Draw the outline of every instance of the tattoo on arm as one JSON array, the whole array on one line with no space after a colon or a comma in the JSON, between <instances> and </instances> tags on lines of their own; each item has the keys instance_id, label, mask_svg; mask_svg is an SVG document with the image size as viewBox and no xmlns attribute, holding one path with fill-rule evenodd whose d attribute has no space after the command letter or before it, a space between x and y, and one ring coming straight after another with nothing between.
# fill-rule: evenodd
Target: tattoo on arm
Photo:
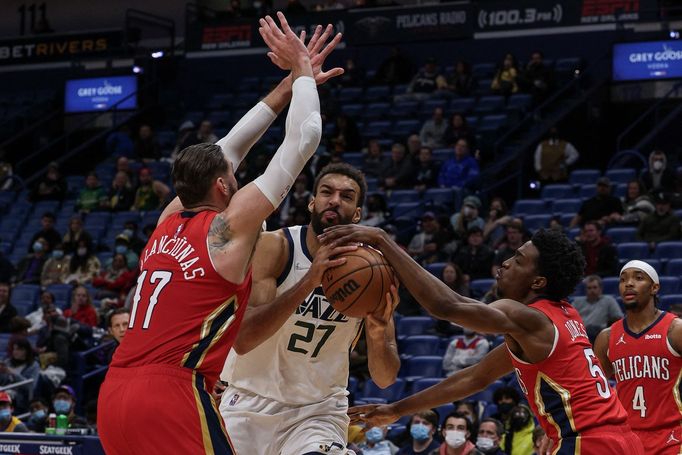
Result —
<instances>
[{"instance_id":1,"label":"tattoo on arm","mask_svg":"<svg viewBox=\"0 0 682 455\"><path fill-rule=\"evenodd\" d=\"M224 252L231 239L231 231L228 223L221 215L217 215L212 222L208 234L208 239L209 251L214 252Z\"/></svg>"}]
</instances>

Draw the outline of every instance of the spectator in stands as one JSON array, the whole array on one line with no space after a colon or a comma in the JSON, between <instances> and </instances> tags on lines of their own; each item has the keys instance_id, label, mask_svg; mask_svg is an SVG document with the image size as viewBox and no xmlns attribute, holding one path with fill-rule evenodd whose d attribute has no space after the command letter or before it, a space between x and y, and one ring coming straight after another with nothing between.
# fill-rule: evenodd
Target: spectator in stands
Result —
<instances>
[{"instance_id":1,"label":"spectator in stands","mask_svg":"<svg viewBox=\"0 0 682 455\"><path fill-rule=\"evenodd\" d=\"M124 156L117 158L116 167L116 172L124 172L128 177L128 182L131 188L135 188L137 183L137 175L130 166L130 162L128 158Z\"/></svg>"},{"instance_id":2,"label":"spectator in stands","mask_svg":"<svg viewBox=\"0 0 682 455\"><path fill-rule=\"evenodd\" d=\"M48 258L46 251L47 249L47 242L44 238L40 237L32 244L32 253L30 253L19 262L17 268L17 273L15 279L15 283L30 284L40 284L42 270Z\"/></svg>"},{"instance_id":3,"label":"spectator in stands","mask_svg":"<svg viewBox=\"0 0 682 455\"><path fill-rule=\"evenodd\" d=\"M50 162L45 175L32 190L31 195L31 202L37 202L49 200L63 201L67 193L67 185L66 181L59 171L59 165L55 162Z\"/></svg>"},{"instance_id":4,"label":"spectator in stands","mask_svg":"<svg viewBox=\"0 0 682 455\"><path fill-rule=\"evenodd\" d=\"M92 245L92 238L90 234L83 229L83 222L80 215L74 215L71 219L69 225L69 229L64 236L62 240L65 254L75 254L80 241L84 241L88 245Z\"/></svg>"},{"instance_id":5,"label":"spectator in stands","mask_svg":"<svg viewBox=\"0 0 682 455\"><path fill-rule=\"evenodd\" d=\"M449 376L462 369L477 363L489 352L489 342L485 337L476 333L475 331L463 327L463 335L455 337L449 344L446 352L443 358L443 369L446 375Z\"/></svg>"},{"instance_id":6,"label":"spectator in stands","mask_svg":"<svg viewBox=\"0 0 682 455\"><path fill-rule=\"evenodd\" d=\"M408 156L411 158L414 164L418 164L418 159L419 151L422 147L422 143L418 134L410 134L407 139L406 142Z\"/></svg>"},{"instance_id":7,"label":"spectator in stands","mask_svg":"<svg viewBox=\"0 0 682 455\"><path fill-rule=\"evenodd\" d=\"M449 74L444 77L444 83L441 84L441 88L462 97L467 97L471 95L473 82L470 65L461 60L456 62L453 73Z\"/></svg>"},{"instance_id":8,"label":"spectator in stands","mask_svg":"<svg viewBox=\"0 0 682 455\"><path fill-rule=\"evenodd\" d=\"M144 162L156 161L161 157L160 146L154 135L152 128L148 125L144 124L139 127L138 136L134 144L134 152L137 159Z\"/></svg>"},{"instance_id":9,"label":"spectator in stands","mask_svg":"<svg viewBox=\"0 0 682 455\"><path fill-rule=\"evenodd\" d=\"M441 261L443 259L442 246L448 241L447 233L442 227L434 212L428 211L422 215L421 231L414 235L408 246L408 252L415 260L423 265Z\"/></svg>"},{"instance_id":10,"label":"spectator in stands","mask_svg":"<svg viewBox=\"0 0 682 455\"><path fill-rule=\"evenodd\" d=\"M91 245L84 240L80 240L75 252L71 257L69 268L69 274L66 278L66 283L81 285L91 283L92 279L99 274L101 268L101 264L99 260L92 251Z\"/></svg>"},{"instance_id":11,"label":"spectator in stands","mask_svg":"<svg viewBox=\"0 0 682 455\"><path fill-rule=\"evenodd\" d=\"M17 315L17 310L10 302L10 285L6 282L2 282L0 285L0 333L10 333L10 323L13 317Z\"/></svg>"},{"instance_id":12,"label":"spectator in stands","mask_svg":"<svg viewBox=\"0 0 682 455\"><path fill-rule=\"evenodd\" d=\"M42 228L34 234L31 240L31 246L39 238L45 239L47 243L47 253L51 252L54 247L61 242L61 236L54 227L56 219L54 213L50 212L45 212L41 218L41 224Z\"/></svg>"},{"instance_id":13,"label":"spectator in stands","mask_svg":"<svg viewBox=\"0 0 682 455\"><path fill-rule=\"evenodd\" d=\"M483 230L478 226L472 226L467 230L466 244L459 248L453 258L453 262L460 266L464 274L468 275L471 280L490 278L494 257L494 251L483 242Z\"/></svg>"},{"instance_id":14,"label":"spectator in stands","mask_svg":"<svg viewBox=\"0 0 682 455\"><path fill-rule=\"evenodd\" d=\"M469 154L469 145L466 139L459 139L455 145L454 150L454 157L449 159L442 164L438 180L439 187L450 187L465 188L471 186L478 179L479 173L479 165L476 159Z\"/></svg>"},{"instance_id":15,"label":"spectator in stands","mask_svg":"<svg viewBox=\"0 0 682 455\"><path fill-rule=\"evenodd\" d=\"M444 418L441 434L443 442L439 448L431 452L430 455L481 455L471 440L473 433L473 425L464 414L453 412L448 415Z\"/></svg>"},{"instance_id":16,"label":"spectator in stands","mask_svg":"<svg viewBox=\"0 0 682 455\"><path fill-rule=\"evenodd\" d=\"M75 414L75 406L77 398L74 390L70 385L62 384L57 388L52 400L53 409L57 415L68 415L68 428L88 428L87 420Z\"/></svg>"},{"instance_id":17,"label":"spectator in stands","mask_svg":"<svg viewBox=\"0 0 682 455\"><path fill-rule=\"evenodd\" d=\"M386 190L399 189L405 189L412 186L414 174L414 166L412 161L406 154L406 149L404 145L399 143L394 143L391 148L391 157L384 160L379 179L379 185Z\"/></svg>"},{"instance_id":18,"label":"spectator in stands","mask_svg":"<svg viewBox=\"0 0 682 455\"><path fill-rule=\"evenodd\" d=\"M522 83L524 90L528 92L532 95L535 105L539 104L546 99L551 90L553 83L553 75L552 70L545 65L543 59L544 57L541 51L534 51L522 75Z\"/></svg>"},{"instance_id":19,"label":"spectator in stands","mask_svg":"<svg viewBox=\"0 0 682 455\"><path fill-rule=\"evenodd\" d=\"M16 271L14 266L4 254L0 251L0 282L10 282L15 275Z\"/></svg>"},{"instance_id":20,"label":"spectator in stands","mask_svg":"<svg viewBox=\"0 0 682 455\"><path fill-rule=\"evenodd\" d=\"M552 216L549 222L548 227L550 230L554 230L560 232L564 232L564 227L561 222L561 218L559 215L556 215Z\"/></svg>"},{"instance_id":21,"label":"spectator in stands","mask_svg":"<svg viewBox=\"0 0 682 455\"><path fill-rule=\"evenodd\" d=\"M10 336L7 345L6 356L11 358L15 342L19 340L28 340L29 335L28 331L32 324L24 317L17 315L10 320Z\"/></svg>"},{"instance_id":22,"label":"spectator in stands","mask_svg":"<svg viewBox=\"0 0 682 455\"><path fill-rule=\"evenodd\" d=\"M37 433L44 433L47 425L48 414L49 408L43 400L39 398L34 398L29 404L29 409L30 415L27 422L27 426L29 431Z\"/></svg>"},{"instance_id":23,"label":"spectator in stands","mask_svg":"<svg viewBox=\"0 0 682 455\"><path fill-rule=\"evenodd\" d=\"M144 211L157 210L162 208L165 204L170 193L170 188L165 184L158 180L154 180L150 168L142 168L139 173L139 185L136 191L134 203L131 210Z\"/></svg>"},{"instance_id":24,"label":"spectator in stands","mask_svg":"<svg viewBox=\"0 0 682 455\"><path fill-rule=\"evenodd\" d=\"M55 246L51 253L50 257L44 264L41 274L40 284L44 287L54 284L64 284L69 271L70 257L71 256L65 255L64 248L60 240Z\"/></svg>"},{"instance_id":25,"label":"spectator in stands","mask_svg":"<svg viewBox=\"0 0 682 455\"><path fill-rule=\"evenodd\" d=\"M421 68L413 78L407 88L406 94L397 96L395 101L402 101L413 100L417 101L427 99L438 89L438 80L443 77L438 71L438 67L437 60L432 57L427 59L426 63L423 68Z\"/></svg>"},{"instance_id":26,"label":"spectator in stands","mask_svg":"<svg viewBox=\"0 0 682 455\"><path fill-rule=\"evenodd\" d=\"M499 95L507 96L518 92L518 71L515 57L509 53L505 55L505 56L492 81L491 86L493 92Z\"/></svg>"},{"instance_id":27,"label":"spectator in stands","mask_svg":"<svg viewBox=\"0 0 682 455\"><path fill-rule=\"evenodd\" d=\"M432 118L424 122L419 135L422 146L433 148L440 148L445 146L445 137L448 125L444 118L443 108L439 107L435 107Z\"/></svg>"},{"instance_id":28,"label":"spectator in stands","mask_svg":"<svg viewBox=\"0 0 682 455\"><path fill-rule=\"evenodd\" d=\"M485 455L507 455L500 447L501 439L504 434L504 426L499 420L492 418L482 419L479 427L476 445L477 449Z\"/></svg>"},{"instance_id":29,"label":"spectator in stands","mask_svg":"<svg viewBox=\"0 0 682 455\"><path fill-rule=\"evenodd\" d=\"M495 255L495 260L493 261L492 276L495 276L499 267L508 259L512 257L516 254L516 250L520 248L524 244L525 240L524 236L523 225L517 217L516 219L510 219L505 228L505 240Z\"/></svg>"},{"instance_id":30,"label":"spectator in stands","mask_svg":"<svg viewBox=\"0 0 682 455\"><path fill-rule=\"evenodd\" d=\"M390 85L401 84L409 82L414 73L414 65L406 55L397 47L392 47L390 51L390 55L380 64L375 76L375 80L377 84L383 84Z\"/></svg>"},{"instance_id":31,"label":"spectator in stands","mask_svg":"<svg viewBox=\"0 0 682 455\"><path fill-rule=\"evenodd\" d=\"M28 334L36 334L40 329L46 325L44 316L52 309L57 315L62 315L62 310L55 306L55 299L53 294L48 291L42 291L40 298L40 303L38 309L26 315L26 319L29 323Z\"/></svg>"},{"instance_id":32,"label":"spectator in stands","mask_svg":"<svg viewBox=\"0 0 682 455\"><path fill-rule=\"evenodd\" d=\"M359 445L358 447L360 451L361 455L394 455L399 451L398 447L389 440L385 438L389 428L385 425L371 428L365 433L365 442Z\"/></svg>"},{"instance_id":33,"label":"spectator in stands","mask_svg":"<svg viewBox=\"0 0 682 455\"><path fill-rule=\"evenodd\" d=\"M82 286L77 286L72 293L72 300L70 308L65 310L63 314L66 318L71 318L80 323L92 327L96 327L98 323L98 317L96 309L92 303L92 299L87 289Z\"/></svg>"},{"instance_id":34,"label":"spectator in stands","mask_svg":"<svg viewBox=\"0 0 682 455\"><path fill-rule=\"evenodd\" d=\"M124 228L120 234L128 238L129 242L129 247L133 252L139 256L140 252L146 245L146 241L142 239L138 236L138 226L136 222L132 221L126 221L124 224Z\"/></svg>"},{"instance_id":35,"label":"spectator in stands","mask_svg":"<svg viewBox=\"0 0 682 455\"><path fill-rule=\"evenodd\" d=\"M362 86L365 82L365 73L364 69L358 66L354 59L351 58L347 58L344 67L344 71L342 75L338 77L338 82L341 86L346 87L353 87Z\"/></svg>"},{"instance_id":36,"label":"spectator in stands","mask_svg":"<svg viewBox=\"0 0 682 455\"><path fill-rule=\"evenodd\" d=\"M659 192L654 195L655 209L654 213L647 216L642 220L638 228L637 235L638 239L648 243L651 251L655 250L656 246L659 242L668 241L679 240L680 236L680 220L674 213L671 208L670 196L664 192Z\"/></svg>"},{"instance_id":37,"label":"spectator in stands","mask_svg":"<svg viewBox=\"0 0 682 455\"><path fill-rule=\"evenodd\" d=\"M132 156L134 148L133 142L131 138L130 130L128 125L124 125L118 130L108 135L106 140L105 147L108 155L112 156L127 157Z\"/></svg>"},{"instance_id":38,"label":"spectator in stands","mask_svg":"<svg viewBox=\"0 0 682 455\"><path fill-rule=\"evenodd\" d=\"M437 450L439 446L438 442L434 440L434 436L438 428L438 415L432 410L428 410L413 415L410 420L408 427L410 435L410 439L406 445L402 446L397 455L425 455L430 454L433 450Z\"/></svg>"},{"instance_id":39,"label":"spectator in stands","mask_svg":"<svg viewBox=\"0 0 682 455\"><path fill-rule=\"evenodd\" d=\"M188 135L185 140L182 144L180 150L181 150L189 146L194 145L201 143L216 143L219 138L214 134L213 129L212 123L208 120L203 120L200 125L196 132Z\"/></svg>"},{"instance_id":40,"label":"spectator in stands","mask_svg":"<svg viewBox=\"0 0 682 455\"><path fill-rule=\"evenodd\" d=\"M511 412L520 402L521 398L517 389L510 386L505 386L497 388L493 395L493 402L497 407L497 412L493 417L501 422L505 426L507 425L511 417Z\"/></svg>"},{"instance_id":41,"label":"spectator in stands","mask_svg":"<svg viewBox=\"0 0 682 455\"><path fill-rule=\"evenodd\" d=\"M113 257L111 263L103 269L99 276L95 277L92 282L93 286L98 288L97 298L101 299L106 298L112 298L117 299L122 302L127 294L134 284L136 267L130 268L123 253L116 253Z\"/></svg>"},{"instance_id":42,"label":"spectator in stands","mask_svg":"<svg viewBox=\"0 0 682 455\"><path fill-rule=\"evenodd\" d=\"M508 213L508 208L506 202L501 197L494 197L490 203L488 215L483 228L484 240L488 245L496 245L501 238L504 237L507 224L511 222L512 218Z\"/></svg>"},{"instance_id":43,"label":"spectator in stands","mask_svg":"<svg viewBox=\"0 0 682 455\"><path fill-rule=\"evenodd\" d=\"M32 397L32 392L38 380L41 369L36 359L33 347L27 338L20 338L13 341L11 356L5 362L8 369L18 381L29 380L33 381L29 386L17 389L17 402L26 405Z\"/></svg>"},{"instance_id":44,"label":"spectator in stands","mask_svg":"<svg viewBox=\"0 0 682 455\"><path fill-rule=\"evenodd\" d=\"M428 189L436 187L440 169L439 163L433 160L431 147L423 146L419 149L418 162L415 171L415 182L414 189L420 192L423 192Z\"/></svg>"},{"instance_id":45,"label":"spectator in stands","mask_svg":"<svg viewBox=\"0 0 682 455\"><path fill-rule=\"evenodd\" d=\"M536 426L532 433L533 447L534 450L532 455L545 455L540 452L540 447L546 434L541 426Z\"/></svg>"},{"instance_id":46,"label":"spectator in stands","mask_svg":"<svg viewBox=\"0 0 682 455\"><path fill-rule=\"evenodd\" d=\"M461 113L454 113L451 118L444 139L446 146L454 147L457 142L461 139L467 140L467 144L473 144L475 140L475 136L468 124L465 116Z\"/></svg>"},{"instance_id":47,"label":"spectator in stands","mask_svg":"<svg viewBox=\"0 0 682 455\"><path fill-rule=\"evenodd\" d=\"M307 176L304 174L300 174L294 182L293 191L289 192L281 208L280 214L281 223L284 225L292 225L288 222L293 218L294 213L303 211L305 212L311 200L312 194L307 188L308 182Z\"/></svg>"},{"instance_id":48,"label":"spectator in stands","mask_svg":"<svg viewBox=\"0 0 682 455\"><path fill-rule=\"evenodd\" d=\"M506 428L506 432L500 444L504 449L504 452L510 455L526 455L532 452L533 446L533 432L535 427L535 423L532 417L530 409L526 405L520 404L511 410L510 417Z\"/></svg>"},{"instance_id":49,"label":"spectator in stands","mask_svg":"<svg viewBox=\"0 0 682 455\"><path fill-rule=\"evenodd\" d=\"M190 120L186 120L179 126L176 138L176 142L172 152L169 159L170 162L174 162L176 159L180 151L185 147L182 145L189 141L194 134L195 128L194 123Z\"/></svg>"},{"instance_id":50,"label":"spectator in stands","mask_svg":"<svg viewBox=\"0 0 682 455\"><path fill-rule=\"evenodd\" d=\"M622 224L638 224L648 215L654 213L655 209L654 205L649 195L645 194L643 185L640 180L635 179L628 182L626 195L622 198L622 202L624 209L622 216L614 216L614 220Z\"/></svg>"},{"instance_id":51,"label":"spectator in stands","mask_svg":"<svg viewBox=\"0 0 682 455\"><path fill-rule=\"evenodd\" d=\"M129 237L125 234L120 234L115 238L114 251L115 254L121 254L125 257L127 268L134 270L138 266L139 256L131 249L130 245L130 241ZM113 258L106 261L105 266L106 267L110 266L113 260Z\"/></svg>"},{"instance_id":52,"label":"spectator in stands","mask_svg":"<svg viewBox=\"0 0 682 455\"><path fill-rule=\"evenodd\" d=\"M479 216L479 212L481 205L481 200L476 196L471 195L464 198L460 212L456 213L449 219L455 235L460 239L464 239L466 236L469 229L475 227L483 228L485 224L484 220Z\"/></svg>"},{"instance_id":53,"label":"spectator in stands","mask_svg":"<svg viewBox=\"0 0 682 455\"><path fill-rule=\"evenodd\" d=\"M647 192L652 194L656 192L672 192L676 191L676 177L674 172L668 168L668 163L666 154L661 150L653 150L649 156L649 168L642 172L641 179L644 186Z\"/></svg>"},{"instance_id":54,"label":"spectator in stands","mask_svg":"<svg viewBox=\"0 0 682 455\"><path fill-rule=\"evenodd\" d=\"M367 146L367 152L363 158L363 162L362 169L367 177L379 177L384 160L384 159L379 141L375 139L369 139Z\"/></svg>"},{"instance_id":55,"label":"spectator in stands","mask_svg":"<svg viewBox=\"0 0 682 455\"><path fill-rule=\"evenodd\" d=\"M586 221L594 220L598 221L605 226L619 219L623 213L623 207L620 200L616 197L611 195L611 183L608 177L601 177L597 180L596 189L596 195L583 202L576 216L571 220L570 227L574 227L580 225Z\"/></svg>"},{"instance_id":56,"label":"spectator in stands","mask_svg":"<svg viewBox=\"0 0 682 455\"><path fill-rule=\"evenodd\" d=\"M575 147L569 142L561 138L557 126L551 127L547 138L536 147L534 158L534 167L538 175L540 180L543 184L561 182L565 181L568 177L568 168L574 164L579 158L579 154Z\"/></svg>"},{"instance_id":57,"label":"spectator in stands","mask_svg":"<svg viewBox=\"0 0 682 455\"><path fill-rule=\"evenodd\" d=\"M388 212L384 196L380 193L372 193L367 196L366 203L366 207L363 211L363 219L358 223L368 226L379 226L385 223L388 216Z\"/></svg>"},{"instance_id":58,"label":"spectator in stands","mask_svg":"<svg viewBox=\"0 0 682 455\"><path fill-rule=\"evenodd\" d=\"M335 126L330 137L329 148L330 150L339 152L350 151L360 151L362 142L360 133L354 120L345 114L341 113L336 117Z\"/></svg>"},{"instance_id":59,"label":"spectator in stands","mask_svg":"<svg viewBox=\"0 0 682 455\"><path fill-rule=\"evenodd\" d=\"M602 236L602 227L597 221L588 221L582 228L578 242L582 249L586 262L585 275L591 275L595 274L603 277L617 275L618 271L619 262L616 248L610 242L608 238Z\"/></svg>"},{"instance_id":60,"label":"spectator in stands","mask_svg":"<svg viewBox=\"0 0 682 455\"><path fill-rule=\"evenodd\" d=\"M76 209L81 212L89 212L102 209L109 209L109 200L105 189L101 185L97 174L93 171L87 174L85 182L85 187L81 189L79 196L76 202Z\"/></svg>"},{"instance_id":61,"label":"spectator in stands","mask_svg":"<svg viewBox=\"0 0 682 455\"><path fill-rule=\"evenodd\" d=\"M0 392L0 433L23 432L29 432L28 427L23 422L13 415L14 409L12 402L12 399L8 393L3 391L4 392Z\"/></svg>"},{"instance_id":62,"label":"spectator in stands","mask_svg":"<svg viewBox=\"0 0 682 455\"><path fill-rule=\"evenodd\" d=\"M129 210L134 201L135 191L130 183L128 174L122 171L118 171L113 179L111 188L110 188L108 197L111 211L116 212Z\"/></svg>"},{"instance_id":63,"label":"spectator in stands","mask_svg":"<svg viewBox=\"0 0 682 455\"><path fill-rule=\"evenodd\" d=\"M589 339L593 342L597 335L604 329L623 317L623 313L616 300L612 296L603 294L603 287L602 278L597 275L589 275L584 280L586 295L577 297L573 300L572 304L580 315L586 328Z\"/></svg>"},{"instance_id":64,"label":"spectator in stands","mask_svg":"<svg viewBox=\"0 0 682 455\"><path fill-rule=\"evenodd\" d=\"M107 335L102 339L102 343L111 341L113 342L110 348L106 350L105 356L106 356L104 360L106 364L110 363L114 353L124 337L128 327L130 319L130 310L126 308L119 308L109 312L107 316Z\"/></svg>"},{"instance_id":65,"label":"spectator in stands","mask_svg":"<svg viewBox=\"0 0 682 455\"><path fill-rule=\"evenodd\" d=\"M441 280L454 291L460 295L467 297L471 296L468 279L457 264L449 262L445 266L442 271Z\"/></svg>"},{"instance_id":66,"label":"spectator in stands","mask_svg":"<svg viewBox=\"0 0 682 455\"><path fill-rule=\"evenodd\" d=\"M36 345L40 354L53 354L55 357L54 365L65 370L68 369L70 361L71 345L71 341L77 328L76 325L71 325L68 319L58 314L55 305L47 305L44 310L44 319L45 325L39 330Z\"/></svg>"}]
</instances>

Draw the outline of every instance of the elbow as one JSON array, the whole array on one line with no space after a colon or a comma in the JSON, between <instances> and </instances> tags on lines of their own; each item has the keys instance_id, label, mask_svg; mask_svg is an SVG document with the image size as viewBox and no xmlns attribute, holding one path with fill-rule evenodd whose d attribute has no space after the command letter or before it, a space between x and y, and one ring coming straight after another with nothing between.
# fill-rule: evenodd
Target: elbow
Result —
<instances>
[{"instance_id":1,"label":"elbow","mask_svg":"<svg viewBox=\"0 0 682 455\"><path fill-rule=\"evenodd\" d=\"M381 389L385 389L389 387L395 383L397 379L397 371L396 371L389 375L385 374L380 378L372 378L376 386Z\"/></svg>"},{"instance_id":2,"label":"elbow","mask_svg":"<svg viewBox=\"0 0 682 455\"><path fill-rule=\"evenodd\" d=\"M428 310L430 314L434 317L438 319L445 320L449 320L453 308L455 303L448 299L442 296L437 296L434 300L432 304Z\"/></svg>"}]
</instances>

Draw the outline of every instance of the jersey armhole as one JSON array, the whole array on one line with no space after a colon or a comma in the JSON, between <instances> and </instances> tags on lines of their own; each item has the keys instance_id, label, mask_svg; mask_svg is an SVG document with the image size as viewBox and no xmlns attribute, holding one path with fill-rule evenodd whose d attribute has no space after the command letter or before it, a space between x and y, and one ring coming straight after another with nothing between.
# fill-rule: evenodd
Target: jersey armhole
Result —
<instances>
[{"instance_id":1,"label":"jersey armhole","mask_svg":"<svg viewBox=\"0 0 682 455\"><path fill-rule=\"evenodd\" d=\"M556 349L559 339L559 331L556 325L552 322L554 330L554 338L552 347L549 354L542 360L538 362L534 363L527 362L519 358L514 354L506 343L505 344L510 355L517 361L522 364L529 365L537 365L549 359L554 353Z\"/></svg>"},{"instance_id":2,"label":"jersey armhole","mask_svg":"<svg viewBox=\"0 0 682 455\"><path fill-rule=\"evenodd\" d=\"M675 350L670 343L668 335L666 334L665 338L666 340L666 345L671 354L675 356L676 357L682 357L682 355Z\"/></svg>"},{"instance_id":3,"label":"jersey armhole","mask_svg":"<svg viewBox=\"0 0 682 455\"><path fill-rule=\"evenodd\" d=\"M278 276L276 281L277 287L281 286L288 276L290 271L293 264L294 250L294 243L289 228L283 228L282 230L284 234L288 244L288 255L287 262L284 268L279 276Z\"/></svg>"}]
</instances>

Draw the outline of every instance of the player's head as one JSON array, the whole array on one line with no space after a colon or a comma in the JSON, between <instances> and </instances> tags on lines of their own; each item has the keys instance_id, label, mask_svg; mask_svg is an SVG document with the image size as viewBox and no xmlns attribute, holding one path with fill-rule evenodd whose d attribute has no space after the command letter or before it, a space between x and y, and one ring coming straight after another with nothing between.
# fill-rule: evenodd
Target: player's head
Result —
<instances>
[{"instance_id":1,"label":"player's head","mask_svg":"<svg viewBox=\"0 0 682 455\"><path fill-rule=\"evenodd\" d=\"M334 163L326 166L322 169L316 178L313 189L313 197L308 205L311 213L311 226L316 234L322 234L325 228L335 225L356 223L360 221L362 208L365 198L367 187L364 175L361 171L345 163Z\"/></svg>"},{"instance_id":2,"label":"player's head","mask_svg":"<svg viewBox=\"0 0 682 455\"><path fill-rule=\"evenodd\" d=\"M633 311L637 312L646 308L650 305L655 305L660 287L659 277L655 269L646 262L638 260L632 260L624 265L620 273L619 292L623 300L624 307L628 311Z\"/></svg>"},{"instance_id":3,"label":"player's head","mask_svg":"<svg viewBox=\"0 0 682 455\"><path fill-rule=\"evenodd\" d=\"M217 205L222 211L226 208L231 198L237 190L237 184L231 164L226 159L220 147L216 144L202 143L187 147L181 151L173 165L172 174L173 183L176 192L184 207L189 209L208 204Z\"/></svg>"},{"instance_id":4,"label":"player's head","mask_svg":"<svg viewBox=\"0 0 682 455\"><path fill-rule=\"evenodd\" d=\"M498 293L501 297L524 301L533 296L544 296L552 300L558 301L567 298L573 291L582 278L585 265L585 261L580 248L565 235L559 231L541 229L534 234L531 240L525 243L518 249L513 257L504 262L498 271Z\"/></svg>"}]
</instances>

